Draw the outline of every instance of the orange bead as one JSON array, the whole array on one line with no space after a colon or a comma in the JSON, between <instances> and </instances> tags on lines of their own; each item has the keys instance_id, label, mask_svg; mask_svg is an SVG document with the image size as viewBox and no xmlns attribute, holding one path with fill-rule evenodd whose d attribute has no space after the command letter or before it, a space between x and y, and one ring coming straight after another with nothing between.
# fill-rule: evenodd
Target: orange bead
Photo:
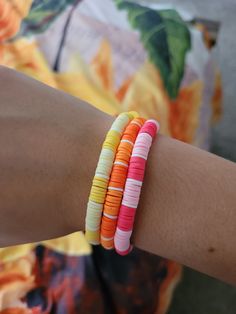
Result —
<instances>
[{"instance_id":1,"label":"orange bead","mask_svg":"<svg viewBox=\"0 0 236 314\"><path fill-rule=\"evenodd\" d=\"M121 141L118 147L109 182L105 201L103 209L103 214L101 226L101 243L103 247L109 249L114 247L114 243L113 238L115 233L117 221L117 217L119 213L119 210L123 195L123 191L115 190L118 189L124 189L128 171L128 167L130 158L132 153L134 143L141 127L145 121L145 119L139 118L134 118L129 124L126 128L122 136ZM107 217L106 215L112 216L114 218Z\"/></svg>"}]
</instances>

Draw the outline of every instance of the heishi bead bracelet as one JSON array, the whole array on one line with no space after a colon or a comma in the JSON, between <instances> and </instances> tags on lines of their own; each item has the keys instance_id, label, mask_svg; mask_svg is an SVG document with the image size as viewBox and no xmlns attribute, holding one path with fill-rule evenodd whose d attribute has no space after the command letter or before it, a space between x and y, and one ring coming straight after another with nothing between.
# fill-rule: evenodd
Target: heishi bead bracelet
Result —
<instances>
[{"instance_id":1,"label":"heishi bead bracelet","mask_svg":"<svg viewBox=\"0 0 236 314\"><path fill-rule=\"evenodd\" d=\"M125 129L131 120L139 115L135 112L126 112L120 114L113 123L110 129L107 134L104 142L102 148L92 184L88 202L87 209L85 224L85 235L88 242L95 245L100 243L100 229L101 219L103 208L104 202L106 197L107 189L114 160L119 143Z\"/></svg>"},{"instance_id":2,"label":"heishi bead bracelet","mask_svg":"<svg viewBox=\"0 0 236 314\"><path fill-rule=\"evenodd\" d=\"M101 226L101 236L100 241L103 247L107 249L111 249L114 248L114 237L116 229L118 215L122 198L128 171L129 163L135 141L138 134L146 119L140 118L136 118L131 120L124 132L117 150L112 170L107 192L105 201L103 209L103 214Z\"/></svg>"},{"instance_id":3,"label":"heishi bead bracelet","mask_svg":"<svg viewBox=\"0 0 236 314\"><path fill-rule=\"evenodd\" d=\"M155 135L159 130L159 124L154 120L147 120L141 129L137 137L132 153L130 160L130 164L128 169L128 173L123 196L122 202L119 213L116 231L115 234L114 241L116 252L121 255L126 255L131 251L132 247L130 244L130 237L131 237L133 228L136 211L138 204L142 185L144 177L146 163L148 155L153 139Z\"/></svg>"}]
</instances>

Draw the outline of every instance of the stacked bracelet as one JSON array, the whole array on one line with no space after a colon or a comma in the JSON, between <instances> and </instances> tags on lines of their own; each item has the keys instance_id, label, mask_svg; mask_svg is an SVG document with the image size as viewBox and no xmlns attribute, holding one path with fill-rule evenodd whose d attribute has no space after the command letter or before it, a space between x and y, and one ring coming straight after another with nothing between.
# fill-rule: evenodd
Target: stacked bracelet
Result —
<instances>
[{"instance_id":1,"label":"stacked bracelet","mask_svg":"<svg viewBox=\"0 0 236 314\"><path fill-rule=\"evenodd\" d=\"M112 249L114 246L114 237L116 228L117 220L124 189L128 171L129 162L135 141L138 134L145 120L141 118L135 118L129 123L124 132L119 145L117 151L111 174L105 201L103 209L103 214L101 226L101 238L100 240L103 247L107 249Z\"/></svg>"},{"instance_id":2,"label":"stacked bracelet","mask_svg":"<svg viewBox=\"0 0 236 314\"><path fill-rule=\"evenodd\" d=\"M139 200L145 170L146 162L153 138L159 129L159 124L154 120L147 120L141 129L136 139L131 158L130 159L130 163L123 197L118 219L116 231L114 239L115 248L118 254L125 255L129 253L131 249L130 238L132 233L135 215Z\"/></svg>"},{"instance_id":3,"label":"stacked bracelet","mask_svg":"<svg viewBox=\"0 0 236 314\"><path fill-rule=\"evenodd\" d=\"M137 113L133 112L120 114L112 125L104 141L90 192L87 208L85 234L89 243L94 244L102 244L104 248L109 249L115 248L117 253L121 255L125 255L129 253L131 249L130 240L132 233L136 211L138 205L142 184L144 177L146 163L148 155L154 136L159 130L159 124L154 120L145 120L137 117Z\"/></svg>"},{"instance_id":4,"label":"stacked bracelet","mask_svg":"<svg viewBox=\"0 0 236 314\"><path fill-rule=\"evenodd\" d=\"M109 131L103 144L101 152L95 173L89 197L89 201L87 207L86 221L85 232L85 236L89 243L94 244L100 244L100 229L101 217L109 180L117 148L120 142L121 137L125 129L129 122L137 116L137 113L133 112L119 114L117 118L113 123Z\"/></svg>"}]
</instances>

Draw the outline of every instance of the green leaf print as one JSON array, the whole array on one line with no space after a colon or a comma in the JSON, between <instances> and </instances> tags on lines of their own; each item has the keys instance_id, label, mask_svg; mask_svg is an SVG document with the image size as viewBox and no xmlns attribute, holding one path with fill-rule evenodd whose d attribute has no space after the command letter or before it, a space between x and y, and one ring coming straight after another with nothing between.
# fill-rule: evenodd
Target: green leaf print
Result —
<instances>
[{"instance_id":1,"label":"green leaf print","mask_svg":"<svg viewBox=\"0 0 236 314\"><path fill-rule=\"evenodd\" d=\"M127 1L115 0L118 8L127 10L128 18L133 28L139 31L142 43L147 51L150 60L159 70L166 88L171 98L176 98L184 72L185 64L185 57L187 52L191 47L191 39L189 30L186 24L175 10L155 10Z\"/></svg>"},{"instance_id":2,"label":"green leaf print","mask_svg":"<svg viewBox=\"0 0 236 314\"><path fill-rule=\"evenodd\" d=\"M27 17L23 21L21 29L19 35L32 35L32 34L44 32L59 15L65 10L68 5L72 5L79 1L73 0L34 0L31 9Z\"/></svg>"}]
</instances>

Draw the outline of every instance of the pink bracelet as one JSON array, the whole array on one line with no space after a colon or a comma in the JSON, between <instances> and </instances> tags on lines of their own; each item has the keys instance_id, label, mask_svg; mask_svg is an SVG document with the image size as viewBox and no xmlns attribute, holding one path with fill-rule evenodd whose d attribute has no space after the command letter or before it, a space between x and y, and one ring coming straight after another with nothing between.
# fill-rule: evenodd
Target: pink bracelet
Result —
<instances>
[{"instance_id":1,"label":"pink bracelet","mask_svg":"<svg viewBox=\"0 0 236 314\"><path fill-rule=\"evenodd\" d=\"M116 231L114 239L114 243L115 247L117 253L121 255L126 255L131 251L132 247L130 243L130 238L132 234L136 210L138 205L143 180L144 176L146 163L149 151L154 137L159 130L159 125L157 121L153 120L147 120L141 129L136 139L130 160L129 168L123 196L122 203L120 208Z\"/></svg>"}]
</instances>

